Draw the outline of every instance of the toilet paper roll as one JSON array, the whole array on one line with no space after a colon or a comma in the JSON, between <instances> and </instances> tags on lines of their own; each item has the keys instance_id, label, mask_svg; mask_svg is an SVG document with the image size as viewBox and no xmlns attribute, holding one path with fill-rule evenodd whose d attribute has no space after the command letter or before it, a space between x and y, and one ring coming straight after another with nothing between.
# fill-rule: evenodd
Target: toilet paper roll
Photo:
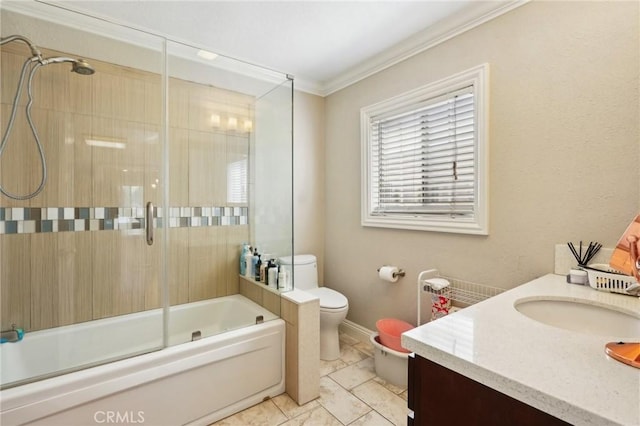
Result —
<instances>
[{"instance_id":1,"label":"toilet paper roll","mask_svg":"<svg viewBox=\"0 0 640 426\"><path fill-rule=\"evenodd\" d=\"M398 281L399 276L397 275L399 271L398 267L392 266L384 266L380 268L379 272L379 276L382 280L395 283L397 281Z\"/></svg>"}]
</instances>

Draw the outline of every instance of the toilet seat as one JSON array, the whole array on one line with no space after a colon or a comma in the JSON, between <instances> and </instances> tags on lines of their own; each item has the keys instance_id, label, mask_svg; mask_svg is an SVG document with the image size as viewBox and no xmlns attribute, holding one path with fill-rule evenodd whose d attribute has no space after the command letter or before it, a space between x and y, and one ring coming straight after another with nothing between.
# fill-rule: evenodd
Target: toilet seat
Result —
<instances>
[{"instance_id":1,"label":"toilet seat","mask_svg":"<svg viewBox=\"0 0 640 426\"><path fill-rule=\"evenodd\" d=\"M325 311L330 310L341 310L348 307L348 301L346 297L340 293L334 290L324 287L319 287L314 289L306 290L307 292L316 296L320 299L320 308Z\"/></svg>"}]
</instances>

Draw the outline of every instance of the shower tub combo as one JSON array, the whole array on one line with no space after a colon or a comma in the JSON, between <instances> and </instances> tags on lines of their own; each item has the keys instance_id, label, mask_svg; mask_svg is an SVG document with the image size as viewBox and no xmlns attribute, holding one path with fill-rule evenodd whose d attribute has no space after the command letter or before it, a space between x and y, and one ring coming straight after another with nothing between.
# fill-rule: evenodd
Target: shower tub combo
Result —
<instances>
[{"instance_id":1,"label":"shower tub combo","mask_svg":"<svg viewBox=\"0 0 640 426\"><path fill-rule=\"evenodd\" d=\"M0 155L3 171L0 183L0 286L2 290L2 330L12 337L0 346L0 425L84 425L93 424L206 425L285 391L285 321L237 293L236 287L217 277L235 277L239 266L227 256L248 238L282 255L293 253L292 166L268 168L271 151L292 157L292 113L293 87L292 77L221 56L213 63L199 61L199 48L44 3L4 1L0 10L4 94L2 107L8 118L1 127ZM277 195L247 201L249 164L256 194L268 194L263 188L278 188ZM159 294L172 294L170 289L179 289L176 305L161 302ZM154 228L165 228L156 248L143 251L144 243L154 245ZM275 223L257 220L248 211L278 218ZM169 210L169 193L186 194ZM166 215L158 214L151 201L164 206ZM28 332L18 338L13 322ZM158 272L160 264L181 265L175 272L170 266ZM168 250L169 240L177 242L179 250ZM172 156L169 141L182 150ZM146 207L146 214L125 212ZM46 49L36 47L42 42L50 43ZM186 182L169 176L187 176ZM71 75L60 64L71 66ZM180 278L169 279L170 271Z\"/></svg>"},{"instance_id":2,"label":"shower tub combo","mask_svg":"<svg viewBox=\"0 0 640 426\"><path fill-rule=\"evenodd\" d=\"M0 425L31 424L56 425L112 423L166 425L189 424L208 424L284 391L284 365L285 323L275 315L240 295L225 297L170 307L169 347L162 350L7 389L1 392L2 407ZM3 383L20 381L22 377L32 377L66 369L62 361L70 366L83 355L85 365L111 354L114 359L137 345L144 347L152 342L162 342L161 309L30 333L21 342L1 345ZM70 350L79 338L90 342L81 354Z\"/></svg>"}]
</instances>

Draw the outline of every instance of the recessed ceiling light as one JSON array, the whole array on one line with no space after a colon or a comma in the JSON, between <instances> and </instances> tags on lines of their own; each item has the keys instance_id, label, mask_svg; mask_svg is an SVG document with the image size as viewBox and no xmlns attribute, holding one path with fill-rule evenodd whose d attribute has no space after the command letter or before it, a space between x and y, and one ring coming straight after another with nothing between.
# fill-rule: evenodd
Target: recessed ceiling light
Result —
<instances>
[{"instance_id":1,"label":"recessed ceiling light","mask_svg":"<svg viewBox=\"0 0 640 426\"><path fill-rule=\"evenodd\" d=\"M204 50L199 50L197 54L200 57L208 60L212 60L216 58L218 55L214 53Z\"/></svg>"}]
</instances>

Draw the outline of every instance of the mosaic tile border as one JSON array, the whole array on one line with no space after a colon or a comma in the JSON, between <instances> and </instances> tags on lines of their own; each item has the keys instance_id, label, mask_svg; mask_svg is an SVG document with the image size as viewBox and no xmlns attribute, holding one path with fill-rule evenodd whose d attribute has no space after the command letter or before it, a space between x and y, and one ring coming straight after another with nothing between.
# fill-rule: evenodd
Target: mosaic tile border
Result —
<instances>
[{"instance_id":1,"label":"mosaic tile border","mask_svg":"<svg viewBox=\"0 0 640 426\"><path fill-rule=\"evenodd\" d=\"M145 224L145 209L140 207L67 207L19 208L0 207L0 234L18 234L91 231L144 229ZM170 207L168 218L164 217L163 208L156 208L153 224L161 229L167 219L170 228L187 227L232 226L248 224L248 207L226 207Z\"/></svg>"}]
</instances>

